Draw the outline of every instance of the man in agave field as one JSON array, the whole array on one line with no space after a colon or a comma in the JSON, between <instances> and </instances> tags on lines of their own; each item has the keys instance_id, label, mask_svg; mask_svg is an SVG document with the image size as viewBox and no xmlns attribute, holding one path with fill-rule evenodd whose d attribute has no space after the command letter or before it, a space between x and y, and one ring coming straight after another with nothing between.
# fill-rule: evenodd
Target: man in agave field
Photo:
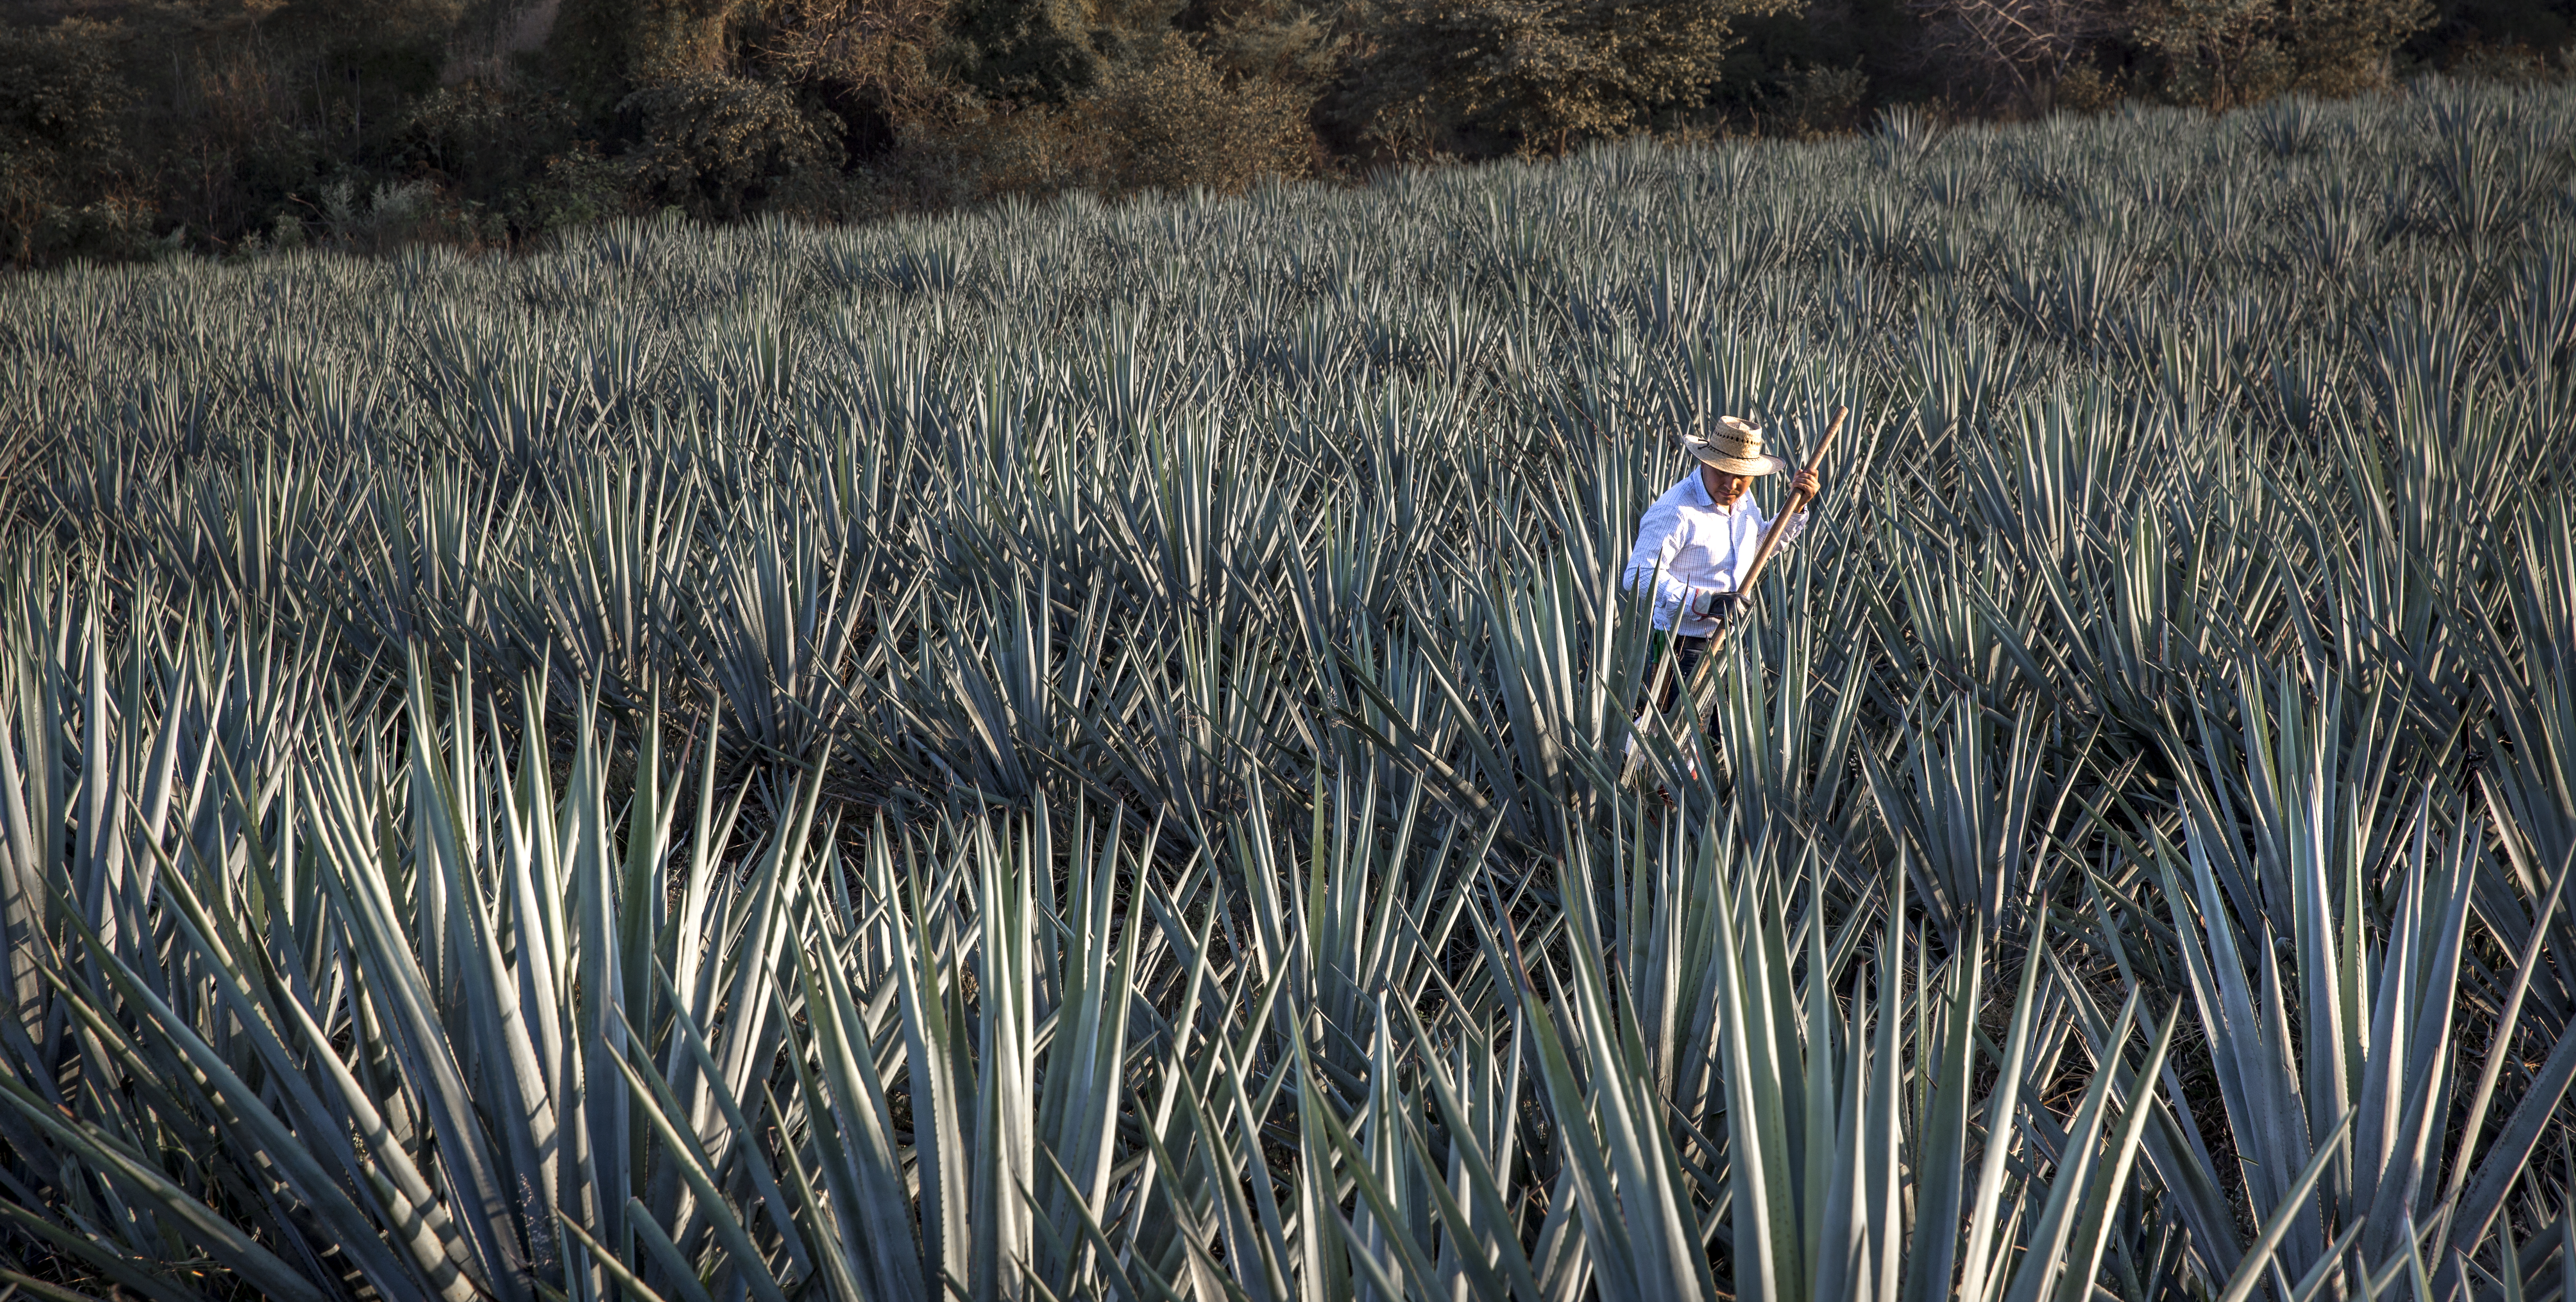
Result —
<instances>
[{"instance_id":1,"label":"man in agave field","mask_svg":"<svg viewBox=\"0 0 2576 1302\"><path fill-rule=\"evenodd\" d=\"M1729 415L1718 420L1712 433L1685 432L1680 441L1698 464L1650 506L1643 517L1622 581L1631 592L1652 584L1657 664L1649 699L1652 710L1665 710L1718 633L1740 608L1739 581L1751 565L1769 522L1749 493L1754 480L1788 468L1783 460L1766 454L1763 429ZM1792 504L1813 500L1821 484L1816 471L1801 470L1792 481ZM1784 526L1779 545L1784 547L1802 531L1807 517L1802 505Z\"/></svg>"}]
</instances>

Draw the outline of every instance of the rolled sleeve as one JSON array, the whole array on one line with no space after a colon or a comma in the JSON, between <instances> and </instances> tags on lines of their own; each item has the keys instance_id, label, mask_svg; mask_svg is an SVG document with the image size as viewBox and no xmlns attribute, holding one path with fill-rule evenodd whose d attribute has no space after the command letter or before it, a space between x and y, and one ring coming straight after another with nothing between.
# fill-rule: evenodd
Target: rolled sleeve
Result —
<instances>
[{"instance_id":1,"label":"rolled sleeve","mask_svg":"<svg viewBox=\"0 0 2576 1302\"><path fill-rule=\"evenodd\" d=\"M1674 578L1668 572L1659 569L1652 572L1653 584L1653 623L1656 628L1668 630L1695 617L1688 614L1698 596L1706 590L1693 587ZM1627 587L1634 592L1647 573L1632 569L1627 578Z\"/></svg>"},{"instance_id":2,"label":"rolled sleeve","mask_svg":"<svg viewBox=\"0 0 2576 1302\"><path fill-rule=\"evenodd\" d=\"M1808 522L1809 512L1802 508L1798 513L1790 517L1783 529L1775 553L1786 550L1803 532Z\"/></svg>"}]
</instances>

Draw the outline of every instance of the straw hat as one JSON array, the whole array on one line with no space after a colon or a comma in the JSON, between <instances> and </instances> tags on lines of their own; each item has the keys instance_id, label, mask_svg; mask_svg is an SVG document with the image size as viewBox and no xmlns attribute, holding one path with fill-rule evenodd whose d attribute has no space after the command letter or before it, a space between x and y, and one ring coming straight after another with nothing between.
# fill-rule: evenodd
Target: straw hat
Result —
<instances>
[{"instance_id":1,"label":"straw hat","mask_svg":"<svg viewBox=\"0 0 2576 1302\"><path fill-rule=\"evenodd\" d=\"M1765 438L1763 429L1734 416L1724 416L1715 421L1715 428L1705 434L1686 432L1681 435L1683 446L1697 460L1724 473L1754 476L1770 475L1788 468L1782 459L1764 454Z\"/></svg>"}]
</instances>

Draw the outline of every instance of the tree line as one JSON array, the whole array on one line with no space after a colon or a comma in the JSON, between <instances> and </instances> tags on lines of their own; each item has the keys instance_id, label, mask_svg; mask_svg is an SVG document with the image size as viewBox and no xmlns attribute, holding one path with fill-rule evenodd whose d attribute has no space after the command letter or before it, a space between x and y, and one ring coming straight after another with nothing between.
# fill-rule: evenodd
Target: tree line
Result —
<instances>
[{"instance_id":1,"label":"tree line","mask_svg":"<svg viewBox=\"0 0 2576 1302\"><path fill-rule=\"evenodd\" d=\"M0 0L0 258L18 265L182 251L242 252L322 242L365 250L424 240L507 248L581 222L666 209L713 221L766 213L836 221L1068 190L1243 189L1261 178L1353 175L1380 164L1552 152L1625 132L1815 134L1850 129L1892 103L1963 117L2099 110L2131 97L2224 109L2282 94L2351 95L2427 70L2514 77L2564 77L2576 63L2576 0Z\"/></svg>"}]
</instances>

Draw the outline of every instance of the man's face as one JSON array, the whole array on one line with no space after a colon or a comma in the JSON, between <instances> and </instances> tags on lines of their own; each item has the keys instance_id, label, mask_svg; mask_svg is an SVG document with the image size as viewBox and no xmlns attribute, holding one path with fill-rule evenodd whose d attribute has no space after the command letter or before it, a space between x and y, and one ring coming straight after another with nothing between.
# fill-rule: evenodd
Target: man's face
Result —
<instances>
[{"instance_id":1,"label":"man's face","mask_svg":"<svg viewBox=\"0 0 2576 1302\"><path fill-rule=\"evenodd\" d=\"M1703 467L1701 472L1705 486L1718 507L1731 507L1749 488L1753 480L1751 476L1724 473L1708 467Z\"/></svg>"}]
</instances>

